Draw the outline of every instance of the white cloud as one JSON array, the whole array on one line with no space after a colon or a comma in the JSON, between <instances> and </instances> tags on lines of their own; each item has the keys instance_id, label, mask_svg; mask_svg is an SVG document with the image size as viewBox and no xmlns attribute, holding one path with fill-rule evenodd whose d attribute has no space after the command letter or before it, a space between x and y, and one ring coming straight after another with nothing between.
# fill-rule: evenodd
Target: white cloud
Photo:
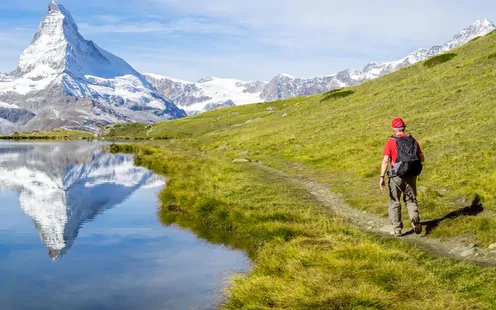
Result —
<instances>
[{"instance_id":1,"label":"white cloud","mask_svg":"<svg viewBox=\"0 0 496 310\"><path fill-rule=\"evenodd\" d=\"M81 31L87 34L118 33L163 33L165 34L178 32L202 34L207 33L236 35L240 33L240 30L232 26L213 22L198 18L182 18L165 23L157 21L135 21L131 22L120 19L109 17L103 17L108 21L112 21L109 23L95 25L87 23L79 23L78 27L79 27ZM98 19L102 19L100 16Z\"/></svg>"}]
</instances>

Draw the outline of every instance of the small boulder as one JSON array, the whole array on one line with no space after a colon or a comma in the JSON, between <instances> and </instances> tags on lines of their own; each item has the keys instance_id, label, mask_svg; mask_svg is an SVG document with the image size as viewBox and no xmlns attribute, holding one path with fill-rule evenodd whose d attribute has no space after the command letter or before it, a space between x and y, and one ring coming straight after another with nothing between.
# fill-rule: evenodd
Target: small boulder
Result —
<instances>
[{"instance_id":1,"label":"small boulder","mask_svg":"<svg viewBox=\"0 0 496 310\"><path fill-rule=\"evenodd\" d=\"M492 250L496 250L496 243L492 243L494 244L489 245L488 249Z\"/></svg>"},{"instance_id":2,"label":"small boulder","mask_svg":"<svg viewBox=\"0 0 496 310\"><path fill-rule=\"evenodd\" d=\"M468 249L470 250L466 250L460 253L460 256L463 257L468 257L476 254L477 253L477 249Z\"/></svg>"},{"instance_id":3,"label":"small boulder","mask_svg":"<svg viewBox=\"0 0 496 310\"><path fill-rule=\"evenodd\" d=\"M234 163L248 163L252 162L248 159L244 158L239 158L235 159L231 162Z\"/></svg>"},{"instance_id":4,"label":"small boulder","mask_svg":"<svg viewBox=\"0 0 496 310\"><path fill-rule=\"evenodd\" d=\"M466 257L471 256L477 254L478 250L477 246L474 244L472 244L467 247L463 249L463 250L460 254L461 257Z\"/></svg>"},{"instance_id":5,"label":"small boulder","mask_svg":"<svg viewBox=\"0 0 496 310\"><path fill-rule=\"evenodd\" d=\"M249 154L249 152L247 151L245 152L243 152L238 155L242 157L247 157Z\"/></svg>"}]
</instances>

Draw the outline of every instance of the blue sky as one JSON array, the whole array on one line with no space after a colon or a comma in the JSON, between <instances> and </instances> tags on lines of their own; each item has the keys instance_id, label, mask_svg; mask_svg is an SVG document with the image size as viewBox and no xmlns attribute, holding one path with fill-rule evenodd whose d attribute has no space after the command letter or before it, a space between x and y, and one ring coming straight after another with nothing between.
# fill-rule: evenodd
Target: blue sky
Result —
<instances>
[{"instance_id":1,"label":"blue sky","mask_svg":"<svg viewBox=\"0 0 496 310\"><path fill-rule=\"evenodd\" d=\"M367 0L334 1L330 0L209 0L60 0L71 12L85 38L95 41L98 45L123 58L141 72L150 72L187 80L196 80L208 76L231 77L249 80L267 80L279 73L286 73L299 77L309 77L330 74L346 68L360 68L372 61L389 61L401 58L417 48L427 47L447 41L458 31L479 19L486 18L496 22L496 1L490 0L469 1L459 0L420 0L416 1L392 0L371 1ZM0 8L0 72L11 72L17 65L18 58L23 49L28 46L37 28L39 22L46 12L49 0L18 0L3 2Z\"/></svg>"}]
</instances>

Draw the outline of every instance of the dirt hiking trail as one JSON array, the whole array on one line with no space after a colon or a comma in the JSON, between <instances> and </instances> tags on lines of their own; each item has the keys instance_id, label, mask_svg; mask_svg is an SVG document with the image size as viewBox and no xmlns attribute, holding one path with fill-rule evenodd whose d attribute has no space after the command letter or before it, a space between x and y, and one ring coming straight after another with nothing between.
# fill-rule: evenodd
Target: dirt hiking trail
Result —
<instances>
[{"instance_id":1,"label":"dirt hiking trail","mask_svg":"<svg viewBox=\"0 0 496 310\"><path fill-rule=\"evenodd\" d=\"M392 228L388 219L382 218L366 212L358 210L350 206L337 194L330 191L328 185L323 184L307 180L301 177L290 176L279 170L265 166L260 163L255 163L255 165L263 169L279 176L306 189L315 199L318 202L336 216L344 219L356 226L371 233L379 234L391 238L398 238L407 242L411 243L435 256L448 258L475 263L487 267L496 267L496 249L481 248L474 244L466 245L454 240L450 240L446 241L426 236L426 231L425 226L422 234L416 235L413 230L407 231L400 237L396 237L391 235Z\"/></svg>"}]
</instances>

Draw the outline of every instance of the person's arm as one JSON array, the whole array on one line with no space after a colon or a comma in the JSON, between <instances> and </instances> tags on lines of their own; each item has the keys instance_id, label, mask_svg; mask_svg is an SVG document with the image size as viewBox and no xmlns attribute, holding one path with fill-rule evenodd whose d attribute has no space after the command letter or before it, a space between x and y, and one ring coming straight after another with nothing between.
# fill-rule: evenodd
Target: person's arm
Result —
<instances>
[{"instance_id":1,"label":"person's arm","mask_svg":"<svg viewBox=\"0 0 496 310\"><path fill-rule=\"evenodd\" d=\"M415 142L417 142L418 154L419 158L422 163L425 161L425 158L420 147L420 143L419 145L418 141Z\"/></svg>"},{"instance_id":2,"label":"person's arm","mask_svg":"<svg viewBox=\"0 0 496 310\"><path fill-rule=\"evenodd\" d=\"M390 157L386 155L385 155L382 162L381 166L380 183L380 188L383 192L385 185L385 175L387 170L389 166L390 161Z\"/></svg>"}]
</instances>

